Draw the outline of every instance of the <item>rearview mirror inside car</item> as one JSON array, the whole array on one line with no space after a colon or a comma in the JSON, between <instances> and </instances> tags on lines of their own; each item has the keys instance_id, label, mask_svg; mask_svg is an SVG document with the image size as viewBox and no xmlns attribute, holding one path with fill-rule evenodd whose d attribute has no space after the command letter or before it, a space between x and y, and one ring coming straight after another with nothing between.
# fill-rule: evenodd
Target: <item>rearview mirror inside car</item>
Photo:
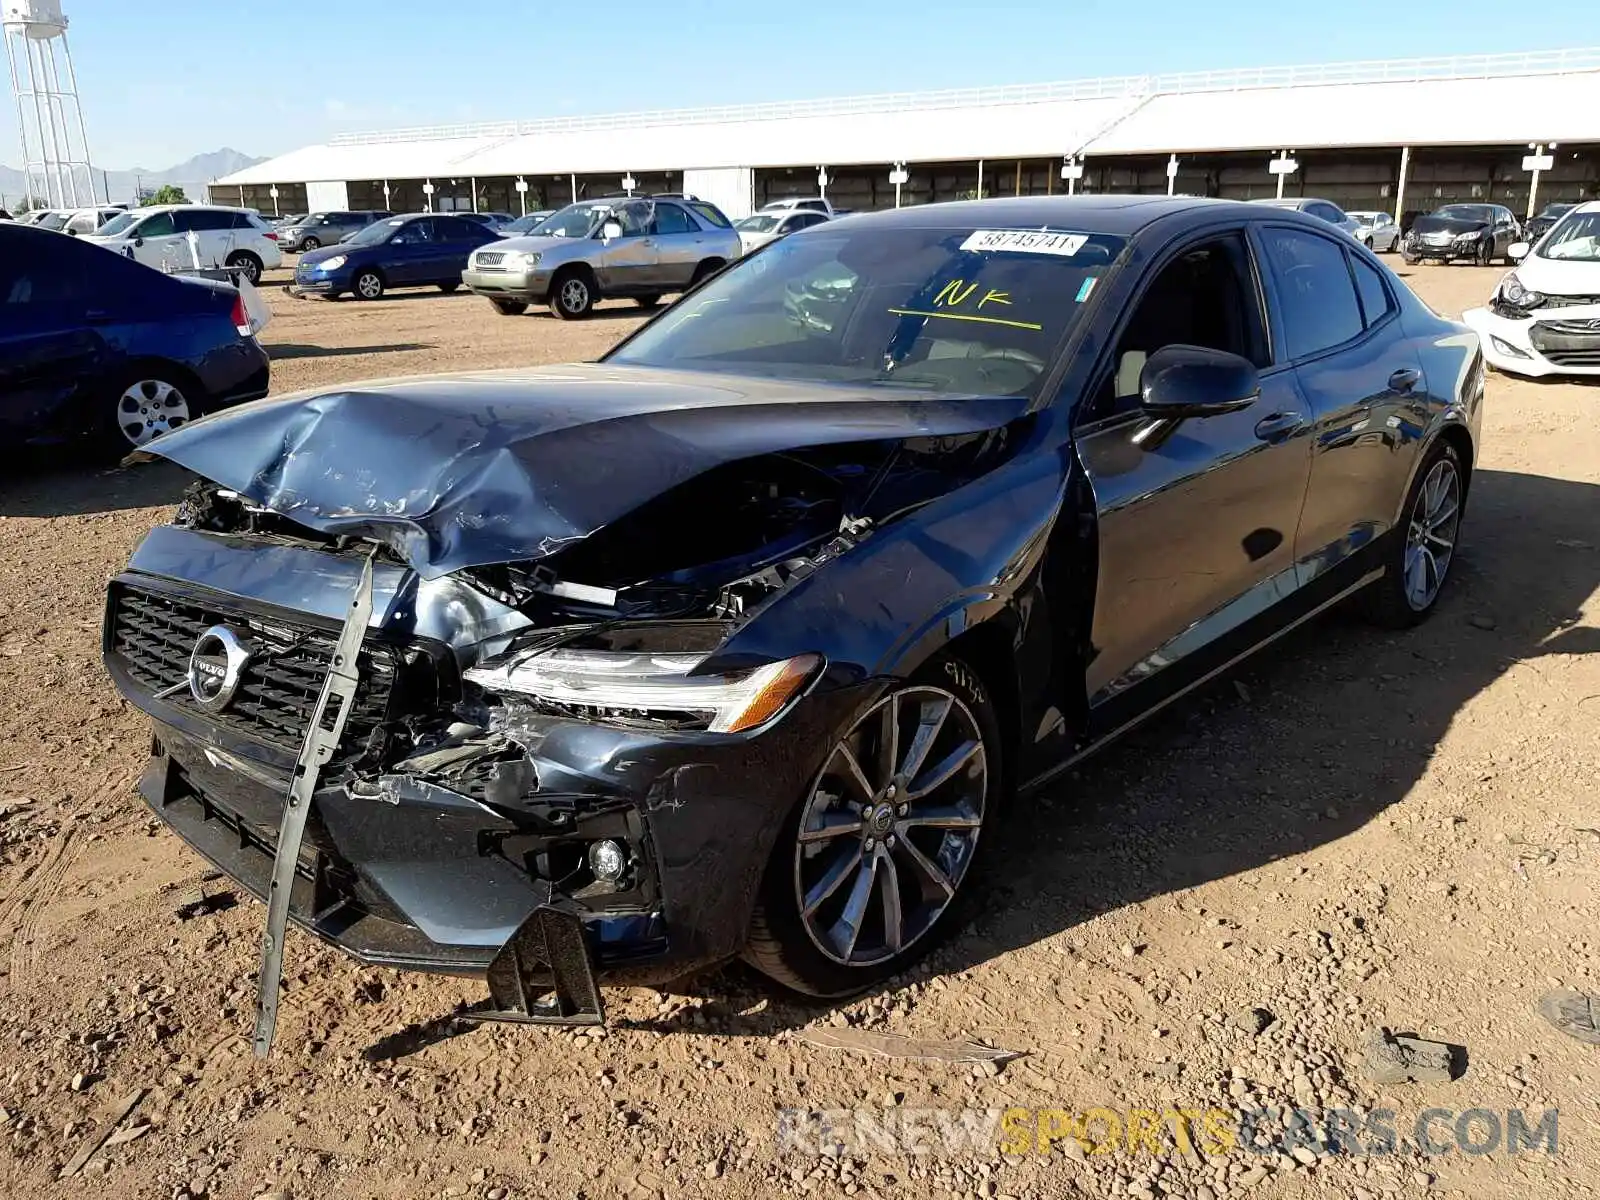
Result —
<instances>
[{"instance_id":1,"label":"rearview mirror inside car","mask_svg":"<svg viewBox=\"0 0 1600 1200\"><path fill-rule=\"evenodd\" d=\"M1161 348L1150 355L1139 375L1140 407L1153 420L1177 420L1208 417L1236 411L1249 406L1259 396L1260 384L1257 368L1243 357L1228 352L1191 345L1172 345Z\"/></svg>"},{"instance_id":2,"label":"rearview mirror inside car","mask_svg":"<svg viewBox=\"0 0 1600 1200\"><path fill-rule=\"evenodd\" d=\"M1531 248L1529 243L1519 241L1509 246L1507 252L1508 256L1514 261L1519 261L1527 256Z\"/></svg>"}]
</instances>

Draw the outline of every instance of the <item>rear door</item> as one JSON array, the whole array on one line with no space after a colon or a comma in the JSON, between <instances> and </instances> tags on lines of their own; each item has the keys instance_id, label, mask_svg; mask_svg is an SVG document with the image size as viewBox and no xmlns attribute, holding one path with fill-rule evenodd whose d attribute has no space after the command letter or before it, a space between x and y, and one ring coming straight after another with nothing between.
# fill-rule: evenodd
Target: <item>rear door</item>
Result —
<instances>
[{"instance_id":1,"label":"rear door","mask_svg":"<svg viewBox=\"0 0 1600 1200\"><path fill-rule=\"evenodd\" d=\"M1239 629L1294 593L1296 532L1310 472L1310 413L1291 364L1275 355L1264 316L1259 268L1242 228L1222 228L1191 236L1167 252L1138 284L1075 424L1076 449L1094 491L1100 563L1091 633L1094 652L1086 680L1092 727L1099 734L1118 728L1135 713L1205 674ZM1139 406L1140 370L1150 354L1168 345L1195 345L1241 354L1260 369L1260 396L1247 408L1223 415L1161 423L1146 418Z\"/></svg>"},{"instance_id":2,"label":"rear door","mask_svg":"<svg viewBox=\"0 0 1600 1200\"><path fill-rule=\"evenodd\" d=\"M1427 424L1426 385L1415 348L1402 327L1392 281L1384 270L1358 248L1319 232L1265 223L1256 230L1263 261L1267 263L1281 347L1293 363L1300 389L1310 406L1313 428L1311 470L1297 553L1300 583L1307 584L1330 571L1359 576L1377 553L1376 538L1388 530L1399 508L1420 434Z\"/></svg>"},{"instance_id":3,"label":"rear door","mask_svg":"<svg viewBox=\"0 0 1600 1200\"><path fill-rule=\"evenodd\" d=\"M47 438L82 407L106 373L109 355L101 324L108 314L92 309L92 283L85 268L91 254L103 256L114 264L144 270L116 262L109 251L67 238L0 226L0 445L14 446Z\"/></svg>"},{"instance_id":4,"label":"rear door","mask_svg":"<svg viewBox=\"0 0 1600 1200\"><path fill-rule=\"evenodd\" d=\"M665 290L679 290L687 287L702 257L704 238L695 220L676 204L658 201L654 206L653 235L656 242L657 260L655 279Z\"/></svg>"}]
</instances>

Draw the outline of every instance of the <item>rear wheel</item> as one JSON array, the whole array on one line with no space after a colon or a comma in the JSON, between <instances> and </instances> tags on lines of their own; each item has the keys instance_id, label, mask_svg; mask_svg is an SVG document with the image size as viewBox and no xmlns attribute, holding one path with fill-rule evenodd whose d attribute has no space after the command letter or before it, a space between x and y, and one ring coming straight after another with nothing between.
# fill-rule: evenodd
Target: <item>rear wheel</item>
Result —
<instances>
[{"instance_id":1,"label":"rear wheel","mask_svg":"<svg viewBox=\"0 0 1600 1200\"><path fill-rule=\"evenodd\" d=\"M374 301L381 298L385 290L384 280L380 274L373 270L366 270L359 273L353 282L352 289L353 293L357 299L365 301Z\"/></svg>"},{"instance_id":2,"label":"rear wheel","mask_svg":"<svg viewBox=\"0 0 1600 1200\"><path fill-rule=\"evenodd\" d=\"M505 316L511 316L520 315L526 312L529 306L527 302L522 301L499 299L492 299L491 303L498 313Z\"/></svg>"},{"instance_id":3,"label":"rear wheel","mask_svg":"<svg viewBox=\"0 0 1600 1200\"><path fill-rule=\"evenodd\" d=\"M586 273L578 270L570 270L553 280L550 296L550 305L555 314L562 319L571 320L587 317L592 311L595 300L593 281Z\"/></svg>"},{"instance_id":4,"label":"rear wheel","mask_svg":"<svg viewBox=\"0 0 1600 1200\"><path fill-rule=\"evenodd\" d=\"M690 291L699 285L706 278L721 269L726 264L720 259L711 259L702 262L696 267L688 287Z\"/></svg>"},{"instance_id":5,"label":"rear wheel","mask_svg":"<svg viewBox=\"0 0 1600 1200\"><path fill-rule=\"evenodd\" d=\"M977 675L955 657L941 657L873 706L838 739L817 778L785 823L765 872L744 957L783 985L812 996L845 996L876 985L922 957L953 924L957 903L972 872L981 838L1000 810L1003 771L997 715Z\"/></svg>"},{"instance_id":6,"label":"rear wheel","mask_svg":"<svg viewBox=\"0 0 1600 1200\"><path fill-rule=\"evenodd\" d=\"M652 309L659 305L661 301L661 295L650 295L635 297L635 302L641 309Z\"/></svg>"},{"instance_id":7,"label":"rear wheel","mask_svg":"<svg viewBox=\"0 0 1600 1200\"><path fill-rule=\"evenodd\" d=\"M1450 442L1438 441L1425 460L1407 498L1404 523L1393 531L1384 576L1369 587L1366 596L1367 614L1375 623L1391 628L1406 628L1421 622L1433 611L1453 563L1464 505L1465 478L1459 454Z\"/></svg>"},{"instance_id":8,"label":"rear wheel","mask_svg":"<svg viewBox=\"0 0 1600 1200\"><path fill-rule=\"evenodd\" d=\"M102 422L96 439L106 456L119 458L135 450L142 449L158 437L200 416L199 396L185 377L168 367L154 365L134 368L115 379L104 403Z\"/></svg>"},{"instance_id":9,"label":"rear wheel","mask_svg":"<svg viewBox=\"0 0 1600 1200\"><path fill-rule=\"evenodd\" d=\"M253 286L259 284L264 268L262 260L251 252L238 251L227 257L226 266L238 268L244 276Z\"/></svg>"}]
</instances>

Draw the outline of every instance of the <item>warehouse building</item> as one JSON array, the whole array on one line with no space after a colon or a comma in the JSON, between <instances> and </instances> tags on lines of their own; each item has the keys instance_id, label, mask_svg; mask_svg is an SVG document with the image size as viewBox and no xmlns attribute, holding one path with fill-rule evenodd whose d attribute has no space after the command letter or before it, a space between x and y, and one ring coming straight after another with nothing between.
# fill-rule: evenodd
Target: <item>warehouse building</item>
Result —
<instances>
[{"instance_id":1,"label":"warehouse building","mask_svg":"<svg viewBox=\"0 0 1600 1200\"><path fill-rule=\"evenodd\" d=\"M272 159L212 183L211 199L277 213L355 209L525 212L621 191L687 191L714 201L736 218L775 198L823 194L842 208L866 210L973 197L1083 192L1160 192L1251 199L1281 194L1322 196L1350 208L1412 213L1456 201L1493 201L1527 213L1546 202L1600 196L1600 49L1575 50L1099 79L780 103L418 128L346 135Z\"/></svg>"}]
</instances>

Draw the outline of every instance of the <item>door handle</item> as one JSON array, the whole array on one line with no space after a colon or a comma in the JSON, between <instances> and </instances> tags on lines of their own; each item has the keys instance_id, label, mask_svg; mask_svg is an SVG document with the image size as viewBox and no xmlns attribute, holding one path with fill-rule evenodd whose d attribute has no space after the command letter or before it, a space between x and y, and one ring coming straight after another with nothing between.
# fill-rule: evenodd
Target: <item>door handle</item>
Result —
<instances>
[{"instance_id":1,"label":"door handle","mask_svg":"<svg viewBox=\"0 0 1600 1200\"><path fill-rule=\"evenodd\" d=\"M1408 392L1421 381L1421 372L1417 369L1408 367L1396 370L1389 378L1388 383L1390 390L1397 392Z\"/></svg>"},{"instance_id":2,"label":"door handle","mask_svg":"<svg viewBox=\"0 0 1600 1200\"><path fill-rule=\"evenodd\" d=\"M1305 419L1301 414L1292 412L1271 414L1259 421L1255 427L1255 434L1258 439L1265 441L1277 441L1291 434L1305 423Z\"/></svg>"}]
</instances>

